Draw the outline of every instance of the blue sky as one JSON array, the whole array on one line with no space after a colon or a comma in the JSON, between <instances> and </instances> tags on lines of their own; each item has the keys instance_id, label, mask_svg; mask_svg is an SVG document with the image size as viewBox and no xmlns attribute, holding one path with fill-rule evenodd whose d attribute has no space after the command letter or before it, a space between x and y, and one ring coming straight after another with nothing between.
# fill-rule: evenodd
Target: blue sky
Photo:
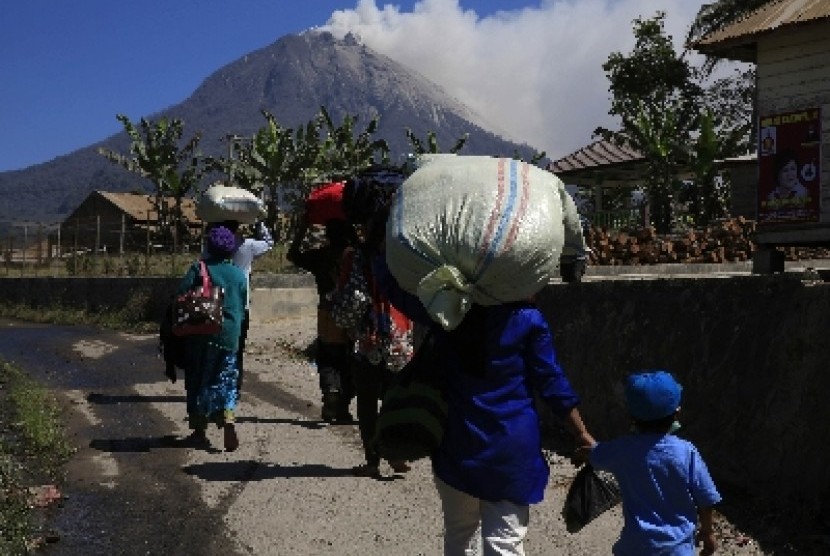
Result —
<instances>
[{"instance_id":1,"label":"blue sky","mask_svg":"<svg viewBox=\"0 0 830 556\"><path fill-rule=\"evenodd\" d=\"M659 8L668 12L668 32L680 39L703 0L439 0L401 1L386 5L383 1L193 0L3 0L0 10L0 171L21 169L82 148L122 130L114 115L122 112L135 121L185 100L208 75L247 53L269 45L285 35L324 25L337 34L356 30L369 46L417 69L478 112L489 127L559 157L590 141L590 129L607 123L607 81L600 67L611 51L628 51L632 42L630 21L639 15L652 16Z\"/></svg>"}]
</instances>

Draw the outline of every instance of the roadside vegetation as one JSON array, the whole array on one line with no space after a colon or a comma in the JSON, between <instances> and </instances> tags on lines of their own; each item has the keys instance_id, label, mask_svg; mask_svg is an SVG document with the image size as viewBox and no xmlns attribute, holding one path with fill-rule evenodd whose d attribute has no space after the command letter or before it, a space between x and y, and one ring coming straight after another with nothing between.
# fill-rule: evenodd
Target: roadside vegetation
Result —
<instances>
[{"instance_id":1,"label":"roadside vegetation","mask_svg":"<svg viewBox=\"0 0 830 556\"><path fill-rule=\"evenodd\" d=\"M60 482L62 477L62 467L72 452L61 423L61 415L56 401L48 392L13 365L0 361L0 554L12 556L27 554L35 547L44 542L48 536L41 528L41 521L37 513L35 495L46 485L52 485Z\"/></svg>"}]
</instances>

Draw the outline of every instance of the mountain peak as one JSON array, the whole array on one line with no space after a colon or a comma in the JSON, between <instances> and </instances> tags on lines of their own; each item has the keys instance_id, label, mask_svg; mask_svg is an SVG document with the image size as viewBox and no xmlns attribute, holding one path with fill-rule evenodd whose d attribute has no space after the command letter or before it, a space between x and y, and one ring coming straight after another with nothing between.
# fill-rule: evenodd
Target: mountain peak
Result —
<instances>
[{"instance_id":1,"label":"mountain peak","mask_svg":"<svg viewBox=\"0 0 830 556\"><path fill-rule=\"evenodd\" d=\"M284 36L266 47L253 51L222 67L206 78L188 98L178 104L146 117L154 122L163 117L182 119L185 125L185 139L201 131L200 151L205 155L222 156L227 152L226 135L252 136L265 124L261 110L269 111L283 127L294 128L307 124L324 106L337 125L347 116L358 116L357 130L362 131L374 117L380 118L376 137L388 141L394 161L411 151L405 135L406 127L421 139L433 131L440 146L449 147L460 137L469 134L463 153L511 156L517 151L528 157L534 152L529 146L510 142L485 129L479 124L483 119L440 87L417 72L369 48L355 34L337 38L327 31L310 30L300 34ZM148 181L113 164L97 153L98 146L127 154L130 141L124 132L46 163L15 171L0 173L0 193L17 200L14 206L0 206L0 223L16 220L55 222L62 220L93 190L119 192L151 188Z\"/></svg>"}]
</instances>

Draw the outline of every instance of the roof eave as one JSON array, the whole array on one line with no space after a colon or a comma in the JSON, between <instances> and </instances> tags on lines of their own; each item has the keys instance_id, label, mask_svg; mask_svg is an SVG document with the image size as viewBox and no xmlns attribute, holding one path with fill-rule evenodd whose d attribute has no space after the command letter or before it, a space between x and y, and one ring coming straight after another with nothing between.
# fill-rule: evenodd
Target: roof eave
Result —
<instances>
[{"instance_id":1,"label":"roof eave","mask_svg":"<svg viewBox=\"0 0 830 556\"><path fill-rule=\"evenodd\" d=\"M740 62L757 64L757 41L748 42L743 40L729 40L717 43L703 44L694 45L692 48L705 55Z\"/></svg>"}]
</instances>

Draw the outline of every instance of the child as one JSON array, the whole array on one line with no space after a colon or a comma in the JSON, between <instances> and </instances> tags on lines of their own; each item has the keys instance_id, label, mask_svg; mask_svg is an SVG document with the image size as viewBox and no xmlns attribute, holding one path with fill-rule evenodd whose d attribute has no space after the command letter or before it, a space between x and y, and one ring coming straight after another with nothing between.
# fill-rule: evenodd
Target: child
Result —
<instances>
[{"instance_id":1,"label":"child","mask_svg":"<svg viewBox=\"0 0 830 556\"><path fill-rule=\"evenodd\" d=\"M624 524L621 534L613 549L615 556L672 555L695 555L695 541L703 544L702 556L714 554L717 544L713 529L712 507L721 500L701 455L693 444L672 434L679 428L676 418L679 411L682 388L670 373L656 369L628 376L625 386L626 402L634 424L632 434L582 449L578 459L587 460L597 469L613 472L622 491ZM695 526L699 519L700 527L695 540Z\"/></svg>"}]
</instances>

